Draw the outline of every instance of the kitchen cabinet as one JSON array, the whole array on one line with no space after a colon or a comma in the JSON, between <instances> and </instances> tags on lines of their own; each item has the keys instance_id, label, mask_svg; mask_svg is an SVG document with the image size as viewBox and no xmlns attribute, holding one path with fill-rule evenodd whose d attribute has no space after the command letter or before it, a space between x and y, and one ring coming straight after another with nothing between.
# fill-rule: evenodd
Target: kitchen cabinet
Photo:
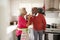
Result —
<instances>
[{"instance_id":1,"label":"kitchen cabinet","mask_svg":"<svg viewBox=\"0 0 60 40\"><path fill-rule=\"evenodd\" d=\"M48 34L46 33L44 37L44 40L50 40L48 38Z\"/></svg>"},{"instance_id":2,"label":"kitchen cabinet","mask_svg":"<svg viewBox=\"0 0 60 40\"><path fill-rule=\"evenodd\" d=\"M52 14L54 12L58 14L58 17L60 17L60 0L45 0L45 10L47 11L44 11L49 13L51 12ZM48 13L46 13L46 14L47 14Z\"/></svg>"},{"instance_id":3,"label":"kitchen cabinet","mask_svg":"<svg viewBox=\"0 0 60 40\"><path fill-rule=\"evenodd\" d=\"M47 28L45 32L47 34L53 34L53 40L60 40L60 29L52 28ZM48 40L47 39L49 40L48 37L45 36L49 36L48 35L44 36L47 38L44 39Z\"/></svg>"},{"instance_id":4,"label":"kitchen cabinet","mask_svg":"<svg viewBox=\"0 0 60 40\"><path fill-rule=\"evenodd\" d=\"M45 0L45 2L46 10L51 11L58 11L59 9L59 0Z\"/></svg>"},{"instance_id":5,"label":"kitchen cabinet","mask_svg":"<svg viewBox=\"0 0 60 40\"><path fill-rule=\"evenodd\" d=\"M53 35L53 40L60 40L60 34L56 35Z\"/></svg>"}]
</instances>

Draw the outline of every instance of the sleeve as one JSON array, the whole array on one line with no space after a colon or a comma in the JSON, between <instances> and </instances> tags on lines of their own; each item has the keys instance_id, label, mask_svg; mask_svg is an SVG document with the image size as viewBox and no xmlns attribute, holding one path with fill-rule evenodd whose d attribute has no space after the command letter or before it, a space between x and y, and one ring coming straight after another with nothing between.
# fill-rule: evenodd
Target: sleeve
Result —
<instances>
[{"instance_id":1,"label":"sleeve","mask_svg":"<svg viewBox=\"0 0 60 40\"><path fill-rule=\"evenodd\" d=\"M23 18L19 17L18 20L18 26L20 26L25 27L26 25L26 23Z\"/></svg>"},{"instance_id":2,"label":"sleeve","mask_svg":"<svg viewBox=\"0 0 60 40\"><path fill-rule=\"evenodd\" d=\"M46 28L46 21L44 15L42 19L43 21L42 20L43 24L43 30L47 29Z\"/></svg>"},{"instance_id":3,"label":"sleeve","mask_svg":"<svg viewBox=\"0 0 60 40\"><path fill-rule=\"evenodd\" d=\"M30 26L32 24L33 20L32 16L30 19Z\"/></svg>"}]
</instances>

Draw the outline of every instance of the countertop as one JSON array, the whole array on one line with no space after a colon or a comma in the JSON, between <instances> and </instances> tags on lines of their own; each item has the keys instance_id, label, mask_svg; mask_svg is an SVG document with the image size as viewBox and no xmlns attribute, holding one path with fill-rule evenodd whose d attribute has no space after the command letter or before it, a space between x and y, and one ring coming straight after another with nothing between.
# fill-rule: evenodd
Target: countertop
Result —
<instances>
[{"instance_id":1,"label":"countertop","mask_svg":"<svg viewBox=\"0 0 60 40\"><path fill-rule=\"evenodd\" d=\"M46 28L45 32L48 33L59 33L60 35L60 29L52 28ZM16 29L17 25L11 25L13 26L9 26L7 29L7 34L8 34ZM29 28L30 28L30 27L29 26Z\"/></svg>"},{"instance_id":2,"label":"countertop","mask_svg":"<svg viewBox=\"0 0 60 40\"><path fill-rule=\"evenodd\" d=\"M10 33L13 31L17 28L17 25L12 25L6 28L8 29L6 30L8 35Z\"/></svg>"},{"instance_id":3,"label":"countertop","mask_svg":"<svg viewBox=\"0 0 60 40\"><path fill-rule=\"evenodd\" d=\"M60 34L60 29L54 28L46 28L45 32L48 33L56 34Z\"/></svg>"}]
</instances>

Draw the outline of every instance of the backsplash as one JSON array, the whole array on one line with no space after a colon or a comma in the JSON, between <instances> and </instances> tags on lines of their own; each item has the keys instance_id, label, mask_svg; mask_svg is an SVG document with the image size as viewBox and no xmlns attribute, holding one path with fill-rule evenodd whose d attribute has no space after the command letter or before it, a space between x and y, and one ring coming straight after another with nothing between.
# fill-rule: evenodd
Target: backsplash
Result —
<instances>
[{"instance_id":1,"label":"backsplash","mask_svg":"<svg viewBox=\"0 0 60 40\"><path fill-rule=\"evenodd\" d=\"M46 16L45 16L47 24L52 24L53 23L60 24L60 20L59 13L57 12L52 12L48 11L50 12L46 11L45 14L46 12Z\"/></svg>"},{"instance_id":2,"label":"backsplash","mask_svg":"<svg viewBox=\"0 0 60 40\"><path fill-rule=\"evenodd\" d=\"M46 20L47 24L50 24L55 23L60 24L60 18L47 18L46 16Z\"/></svg>"}]
</instances>

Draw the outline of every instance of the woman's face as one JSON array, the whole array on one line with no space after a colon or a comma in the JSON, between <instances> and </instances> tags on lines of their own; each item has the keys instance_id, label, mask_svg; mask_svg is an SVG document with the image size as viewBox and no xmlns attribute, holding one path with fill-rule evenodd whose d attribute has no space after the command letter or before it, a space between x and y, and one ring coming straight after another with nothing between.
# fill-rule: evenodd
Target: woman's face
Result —
<instances>
[{"instance_id":1,"label":"woman's face","mask_svg":"<svg viewBox=\"0 0 60 40\"><path fill-rule=\"evenodd\" d=\"M27 11L25 10L23 10L23 14L26 15L27 13Z\"/></svg>"},{"instance_id":2,"label":"woman's face","mask_svg":"<svg viewBox=\"0 0 60 40\"><path fill-rule=\"evenodd\" d=\"M24 7L21 11L20 9L22 15L26 15L27 13L26 9Z\"/></svg>"}]
</instances>

